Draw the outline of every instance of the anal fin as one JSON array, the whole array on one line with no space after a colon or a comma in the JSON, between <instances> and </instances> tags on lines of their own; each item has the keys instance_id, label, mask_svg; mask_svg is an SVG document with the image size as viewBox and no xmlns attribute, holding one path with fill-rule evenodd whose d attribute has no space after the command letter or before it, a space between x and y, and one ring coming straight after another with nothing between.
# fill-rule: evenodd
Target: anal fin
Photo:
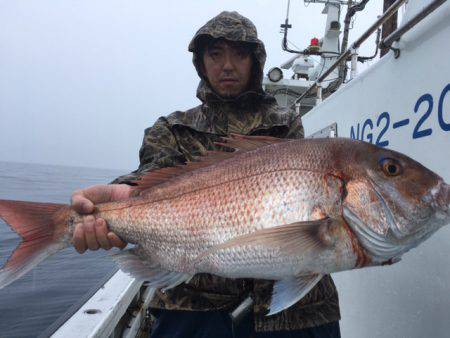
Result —
<instances>
[{"instance_id":1,"label":"anal fin","mask_svg":"<svg viewBox=\"0 0 450 338\"><path fill-rule=\"evenodd\" d=\"M289 278L281 280L275 282L273 289L272 298L270 306L270 312L266 315L272 315L284 310L293 305L303 298L321 279L324 275L312 273L313 274L293 276Z\"/></svg>"},{"instance_id":2,"label":"anal fin","mask_svg":"<svg viewBox=\"0 0 450 338\"><path fill-rule=\"evenodd\" d=\"M163 288L163 291L174 287L182 283L191 279L193 275L180 272L171 271L161 268L158 264L154 264L144 259L139 253L139 247L122 251L111 256L122 271L130 275L138 280L146 283L150 287L159 288Z\"/></svg>"}]
</instances>

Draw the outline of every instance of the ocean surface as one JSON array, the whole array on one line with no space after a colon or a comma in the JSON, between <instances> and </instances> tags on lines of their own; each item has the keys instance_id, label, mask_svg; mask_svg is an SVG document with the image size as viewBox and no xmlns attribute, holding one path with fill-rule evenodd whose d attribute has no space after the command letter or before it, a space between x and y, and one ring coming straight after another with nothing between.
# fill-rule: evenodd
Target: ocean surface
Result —
<instances>
[{"instance_id":1,"label":"ocean surface","mask_svg":"<svg viewBox=\"0 0 450 338\"><path fill-rule=\"evenodd\" d=\"M39 336L61 316L95 288L98 284L117 269L105 251L101 250L80 255L72 248L67 248L44 261L26 275L0 291L0 338L18 337L22 338ZM0 199L10 199L42 202L69 203L71 194L74 190L96 184L107 183L125 172L111 170L0 162ZM0 219L0 266L2 266L21 239Z\"/></svg>"}]
</instances>

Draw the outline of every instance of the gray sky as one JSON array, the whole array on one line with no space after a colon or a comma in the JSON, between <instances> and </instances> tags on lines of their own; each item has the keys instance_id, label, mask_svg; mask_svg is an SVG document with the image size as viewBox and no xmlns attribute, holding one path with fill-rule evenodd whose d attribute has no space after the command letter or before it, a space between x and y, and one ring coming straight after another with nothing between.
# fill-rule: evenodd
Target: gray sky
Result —
<instances>
[{"instance_id":1,"label":"gray sky","mask_svg":"<svg viewBox=\"0 0 450 338\"><path fill-rule=\"evenodd\" d=\"M292 56L281 50L280 24L285 20L287 0L165 1L76 0L72 1L30 0L0 1L0 161L40 163L132 170L138 166L138 153L144 129L152 125L158 116L166 115L176 110L184 110L200 103L195 96L198 78L191 62L191 55L187 50L187 45L197 29L209 19L224 10L236 10L251 19L257 27L260 38L265 42L268 55L266 70L287 60ZM305 48L312 37L323 35L326 16L321 14L324 5L310 4L307 8L301 0L291 0L290 20L294 27L289 32L289 39L298 47ZM355 40L376 18L381 11L382 1L374 0L367 5L367 10L357 16L349 41ZM375 43L369 42L361 50L364 55L372 54Z\"/></svg>"}]
</instances>

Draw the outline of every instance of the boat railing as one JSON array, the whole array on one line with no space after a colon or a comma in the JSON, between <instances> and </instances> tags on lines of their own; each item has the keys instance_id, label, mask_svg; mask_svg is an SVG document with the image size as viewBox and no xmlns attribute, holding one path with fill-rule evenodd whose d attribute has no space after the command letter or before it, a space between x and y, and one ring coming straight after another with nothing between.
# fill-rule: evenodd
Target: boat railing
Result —
<instances>
[{"instance_id":1,"label":"boat railing","mask_svg":"<svg viewBox=\"0 0 450 338\"><path fill-rule=\"evenodd\" d=\"M70 318L65 317L63 322L59 322L57 327L52 328L51 332L47 331L42 337L62 338L69 337L111 337L132 338L137 336L146 317L149 304L154 295L155 289L148 286L119 270L108 280L101 285L96 292L73 313L70 316Z\"/></svg>"},{"instance_id":2,"label":"boat railing","mask_svg":"<svg viewBox=\"0 0 450 338\"><path fill-rule=\"evenodd\" d=\"M353 79L357 74L358 49L376 30L392 17L407 0L397 0L344 52L340 56L311 86L296 99L292 105L298 112L300 109L301 101L309 95L316 88L316 104L322 103L322 83L341 63L346 62L350 57L351 61L351 66L350 79ZM380 47L392 49L398 58L400 52L399 49L392 47L392 44L400 38L404 34L421 21L447 0L435 0L423 9L415 16L403 24L396 30L380 42Z\"/></svg>"},{"instance_id":3,"label":"boat railing","mask_svg":"<svg viewBox=\"0 0 450 338\"><path fill-rule=\"evenodd\" d=\"M380 42L380 48L389 48L393 49L397 58L399 55L399 49L391 47L393 43L398 40L407 32L425 18L441 5L448 0L435 0L425 7L411 19L404 23L396 30L386 37Z\"/></svg>"}]
</instances>

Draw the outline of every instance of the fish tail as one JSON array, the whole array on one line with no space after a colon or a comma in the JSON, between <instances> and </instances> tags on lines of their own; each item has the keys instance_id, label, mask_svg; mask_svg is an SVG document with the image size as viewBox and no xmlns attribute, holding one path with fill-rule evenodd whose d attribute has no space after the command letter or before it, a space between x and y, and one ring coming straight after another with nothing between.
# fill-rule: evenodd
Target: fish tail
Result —
<instances>
[{"instance_id":1,"label":"fish tail","mask_svg":"<svg viewBox=\"0 0 450 338\"><path fill-rule=\"evenodd\" d=\"M68 241L64 239L68 233L68 218L70 211L69 206L60 204L28 202L22 201L0 200L0 217L18 234L22 237L22 241L15 249L5 264L0 270L0 290L22 276L43 260L60 250L68 246Z\"/></svg>"}]
</instances>

